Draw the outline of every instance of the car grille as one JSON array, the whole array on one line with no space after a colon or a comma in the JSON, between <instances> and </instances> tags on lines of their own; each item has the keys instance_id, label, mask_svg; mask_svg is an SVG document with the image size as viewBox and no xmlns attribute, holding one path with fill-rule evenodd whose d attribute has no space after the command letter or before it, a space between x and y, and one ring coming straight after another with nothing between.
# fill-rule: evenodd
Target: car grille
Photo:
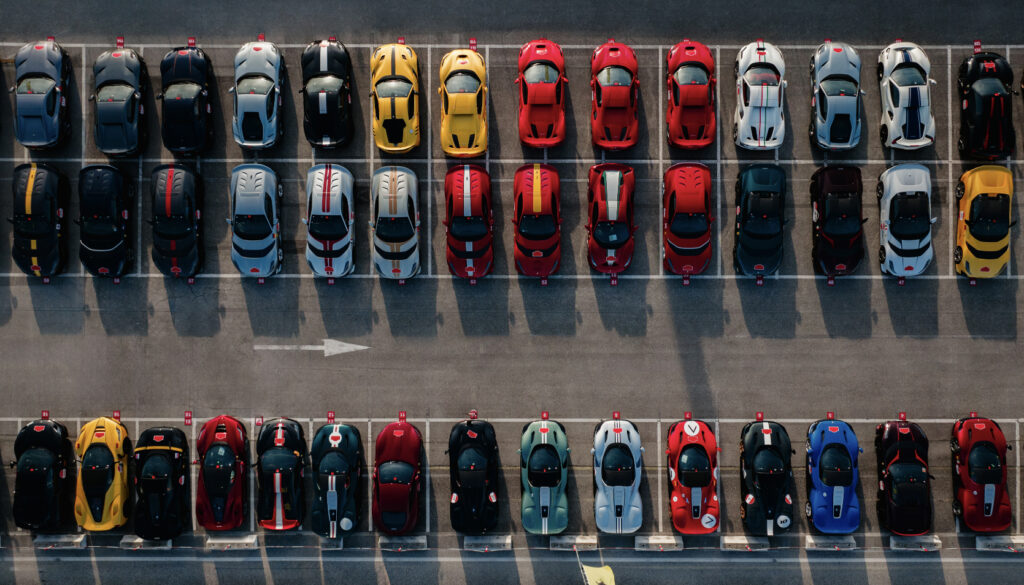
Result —
<instances>
[{"instance_id":1,"label":"car grille","mask_svg":"<svg viewBox=\"0 0 1024 585\"><path fill-rule=\"evenodd\" d=\"M1007 251L1008 247L1003 247L996 251L987 251L979 250L967 243L967 247L971 254L980 259L987 260L992 260L1000 258Z\"/></svg>"},{"instance_id":2,"label":"car grille","mask_svg":"<svg viewBox=\"0 0 1024 585\"><path fill-rule=\"evenodd\" d=\"M337 258L344 254L349 249L350 243L346 243L341 248L329 250L318 249L308 245L308 249L316 256L322 258Z\"/></svg>"}]
</instances>

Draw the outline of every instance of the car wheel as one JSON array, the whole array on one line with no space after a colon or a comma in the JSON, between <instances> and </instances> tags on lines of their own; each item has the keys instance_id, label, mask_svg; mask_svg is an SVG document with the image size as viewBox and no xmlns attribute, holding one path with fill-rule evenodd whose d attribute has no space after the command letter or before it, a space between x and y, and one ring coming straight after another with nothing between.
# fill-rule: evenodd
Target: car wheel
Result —
<instances>
[{"instance_id":1,"label":"car wheel","mask_svg":"<svg viewBox=\"0 0 1024 585\"><path fill-rule=\"evenodd\" d=\"M809 501L805 503L804 512L807 519L810 520L812 519L812 507L810 502Z\"/></svg>"},{"instance_id":2,"label":"car wheel","mask_svg":"<svg viewBox=\"0 0 1024 585\"><path fill-rule=\"evenodd\" d=\"M878 63L877 68L877 78L880 82L882 80L884 68L882 63Z\"/></svg>"},{"instance_id":3,"label":"car wheel","mask_svg":"<svg viewBox=\"0 0 1024 585\"><path fill-rule=\"evenodd\" d=\"M953 438L955 439L951 439L950 443L950 447L951 453L956 454L960 453L960 447L957 439Z\"/></svg>"},{"instance_id":4,"label":"car wheel","mask_svg":"<svg viewBox=\"0 0 1024 585\"><path fill-rule=\"evenodd\" d=\"M813 55L809 61L809 73L811 77L812 82L812 86L813 84L815 73L815 69L814 58Z\"/></svg>"},{"instance_id":5,"label":"car wheel","mask_svg":"<svg viewBox=\"0 0 1024 585\"><path fill-rule=\"evenodd\" d=\"M952 512L955 517L961 517L963 512L962 505L959 501L955 500L952 503Z\"/></svg>"},{"instance_id":6,"label":"car wheel","mask_svg":"<svg viewBox=\"0 0 1024 585\"><path fill-rule=\"evenodd\" d=\"M880 246L879 249L879 260L880 264L884 265L886 260L886 251L884 246Z\"/></svg>"},{"instance_id":7,"label":"car wheel","mask_svg":"<svg viewBox=\"0 0 1024 585\"><path fill-rule=\"evenodd\" d=\"M735 63L734 61L734 69L733 67L734 78L738 79L739 75L739 69L738 67L739 65L737 60Z\"/></svg>"},{"instance_id":8,"label":"car wheel","mask_svg":"<svg viewBox=\"0 0 1024 585\"><path fill-rule=\"evenodd\" d=\"M958 151L962 154L966 149L965 141L964 140L962 136L958 138L957 145Z\"/></svg>"},{"instance_id":9,"label":"car wheel","mask_svg":"<svg viewBox=\"0 0 1024 585\"><path fill-rule=\"evenodd\" d=\"M880 128L879 134L881 143L884 148L888 147L888 131L887 127L883 125Z\"/></svg>"},{"instance_id":10,"label":"car wheel","mask_svg":"<svg viewBox=\"0 0 1024 585\"><path fill-rule=\"evenodd\" d=\"M876 185L876 197L879 202L880 202L883 196L884 192L884 188L883 183L879 181Z\"/></svg>"},{"instance_id":11,"label":"car wheel","mask_svg":"<svg viewBox=\"0 0 1024 585\"><path fill-rule=\"evenodd\" d=\"M963 259L963 252L962 247L958 246L954 249L953 258L955 264L960 264Z\"/></svg>"},{"instance_id":12,"label":"car wheel","mask_svg":"<svg viewBox=\"0 0 1024 585\"><path fill-rule=\"evenodd\" d=\"M959 181L956 187L955 192L955 197L958 202L962 199L965 193L965 186L963 182Z\"/></svg>"},{"instance_id":13,"label":"car wheel","mask_svg":"<svg viewBox=\"0 0 1024 585\"><path fill-rule=\"evenodd\" d=\"M735 123L732 128L732 139L734 143L738 143L738 127Z\"/></svg>"}]
</instances>

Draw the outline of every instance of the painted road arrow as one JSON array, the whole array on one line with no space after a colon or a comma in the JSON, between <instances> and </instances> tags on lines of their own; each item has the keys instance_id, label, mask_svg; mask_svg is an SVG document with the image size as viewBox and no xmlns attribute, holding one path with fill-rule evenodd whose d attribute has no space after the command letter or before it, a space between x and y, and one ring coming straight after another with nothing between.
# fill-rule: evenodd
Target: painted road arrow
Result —
<instances>
[{"instance_id":1,"label":"painted road arrow","mask_svg":"<svg viewBox=\"0 0 1024 585\"><path fill-rule=\"evenodd\" d=\"M370 349L370 347L342 342L330 339L324 339L322 345L253 345L254 350L273 351L322 351L325 358L326 357L363 350Z\"/></svg>"}]
</instances>

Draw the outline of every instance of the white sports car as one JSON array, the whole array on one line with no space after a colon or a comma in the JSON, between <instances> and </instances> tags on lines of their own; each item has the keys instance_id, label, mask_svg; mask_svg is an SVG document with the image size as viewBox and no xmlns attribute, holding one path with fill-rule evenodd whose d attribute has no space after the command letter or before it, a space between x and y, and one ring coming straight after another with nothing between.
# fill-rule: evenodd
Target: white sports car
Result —
<instances>
[{"instance_id":1,"label":"white sports car","mask_svg":"<svg viewBox=\"0 0 1024 585\"><path fill-rule=\"evenodd\" d=\"M918 276L926 271L934 256L930 226L938 219L931 217L931 181L928 169L920 164L901 164L888 169L880 175L877 187L880 221L880 240L879 259L882 272L899 277Z\"/></svg>"},{"instance_id":2,"label":"white sports car","mask_svg":"<svg viewBox=\"0 0 1024 585\"><path fill-rule=\"evenodd\" d=\"M242 148L261 149L272 147L281 133L281 118L279 111L282 104L281 88L283 83L282 56L275 44L266 42L261 34L258 41L247 43L239 50L234 59L234 86L228 90L234 95L234 114L232 128L234 139Z\"/></svg>"},{"instance_id":3,"label":"white sports car","mask_svg":"<svg viewBox=\"0 0 1024 585\"><path fill-rule=\"evenodd\" d=\"M355 216L353 193L354 180L352 175L345 167L329 164L321 164L311 167L307 174L306 185L306 216L302 219L307 228L306 259L314 275L327 278L347 276L355 269L353 251L355 237L353 227Z\"/></svg>"},{"instance_id":4,"label":"white sports car","mask_svg":"<svg viewBox=\"0 0 1024 585\"><path fill-rule=\"evenodd\" d=\"M420 272L419 235L418 189L416 174L405 166L381 167L373 174L371 192L371 214L370 225L373 248L372 256L374 265L381 277L390 279L403 280L413 277Z\"/></svg>"},{"instance_id":5,"label":"white sports car","mask_svg":"<svg viewBox=\"0 0 1024 585\"><path fill-rule=\"evenodd\" d=\"M812 144L827 150L845 150L855 148L860 141L862 124L860 119L861 97L864 92L860 88L861 59L854 48L845 43L828 40L817 48L810 62L812 88L810 136Z\"/></svg>"},{"instance_id":6,"label":"white sports car","mask_svg":"<svg viewBox=\"0 0 1024 585\"><path fill-rule=\"evenodd\" d=\"M930 63L924 51L916 44L905 42L896 42L885 48L879 56L877 70L879 82L882 109L880 135L883 146L897 149L914 150L933 144L935 137L935 121L930 108L930 85L936 82L930 78Z\"/></svg>"},{"instance_id":7,"label":"white sports car","mask_svg":"<svg viewBox=\"0 0 1024 585\"><path fill-rule=\"evenodd\" d=\"M635 532L641 528L643 516L641 496L639 490L642 474L642 457L643 449L637 428L632 422L621 419L619 413L615 412L612 419L601 423L596 427L592 452L594 457L595 517L598 529L603 532L623 534Z\"/></svg>"},{"instance_id":8,"label":"white sports car","mask_svg":"<svg viewBox=\"0 0 1024 585\"><path fill-rule=\"evenodd\" d=\"M777 47L760 39L743 47L738 53L734 69L736 80L737 104L734 115L733 136L735 143L740 147L757 150L779 149L785 138L785 118L784 114L785 64L781 51Z\"/></svg>"}]
</instances>

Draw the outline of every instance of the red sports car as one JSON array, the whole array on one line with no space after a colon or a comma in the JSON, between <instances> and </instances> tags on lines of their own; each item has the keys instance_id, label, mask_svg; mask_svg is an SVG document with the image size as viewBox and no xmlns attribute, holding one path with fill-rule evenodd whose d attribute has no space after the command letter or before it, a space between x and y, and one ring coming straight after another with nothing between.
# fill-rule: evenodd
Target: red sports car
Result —
<instances>
[{"instance_id":1,"label":"red sports car","mask_svg":"<svg viewBox=\"0 0 1024 585\"><path fill-rule=\"evenodd\" d=\"M664 181L663 212L663 258L665 269L674 274L685 275L701 274L707 267L712 257L711 206L711 176L707 167L699 164L681 163L671 167L665 172Z\"/></svg>"},{"instance_id":2,"label":"red sports car","mask_svg":"<svg viewBox=\"0 0 1024 585\"><path fill-rule=\"evenodd\" d=\"M640 97L637 59L632 49L628 46L611 39L593 51L591 62L592 114L591 127L593 144L608 150L621 150L635 145L638 137L638 104Z\"/></svg>"},{"instance_id":3,"label":"red sports car","mask_svg":"<svg viewBox=\"0 0 1024 585\"><path fill-rule=\"evenodd\" d=\"M704 421L690 419L688 415L686 420L676 422L668 429L668 473L672 520L676 530L684 534L707 534L715 531L719 525L720 509L717 492L718 471L716 438L712 430Z\"/></svg>"},{"instance_id":4,"label":"red sports car","mask_svg":"<svg viewBox=\"0 0 1024 585\"><path fill-rule=\"evenodd\" d=\"M494 226L490 178L485 169L477 165L468 164L451 167L445 176L445 221L447 240L447 260L450 271L453 275L474 280L490 273L493 266L493 232Z\"/></svg>"},{"instance_id":5,"label":"red sports car","mask_svg":"<svg viewBox=\"0 0 1024 585\"><path fill-rule=\"evenodd\" d=\"M558 44L546 39L539 39L526 43L520 50L518 61L518 76L515 83L519 85L520 96L519 119L519 136L523 144L537 148L553 147L560 143L565 135L565 106L566 84L564 56L561 48Z\"/></svg>"},{"instance_id":6,"label":"red sports car","mask_svg":"<svg viewBox=\"0 0 1024 585\"><path fill-rule=\"evenodd\" d=\"M516 171L514 179L514 213L513 222L515 234L514 258L517 272L522 275L546 278L558 270L561 256L561 218L559 204L560 191L559 176L554 166L544 164L529 164L521 167Z\"/></svg>"},{"instance_id":7,"label":"red sports car","mask_svg":"<svg viewBox=\"0 0 1024 585\"><path fill-rule=\"evenodd\" d=\"M206 422L200 431L197 441L197 451L199 463L199 471L196 500L196 514L198 523L207 531L233 530L240 527L246 519L245 508L249 493L248 487L249 445L245 424L230 416L220 415Z\"/></svg>"},{"instance_id":8,"label":"red sports car","mask_svg":"<svg viewBox=\"0 0 1024 585\"><path fill-rule=\"evenodd\" d=\"M588 255L591 266L600 273L617 274L625 270L631 262L634 248L633 234L635 230L633 198L635 175L632 167L616 163L604 163L590 167L589 175L588 198Z\"/></svg>"},{"instance_id":9,"label":"red sports car","mask_svg":"<svg viewBox=\"0 0 1024 585\"><path fill-rule=\"evenodd\" d=\"M372 512L375 525L383 532L394 535L404 534L413 528L417 523L421 482L421 461L422 439L417 428L406 422L405 411L399 414L399 421L386 425L376 438L373 478L373 489Z\"/></svg>"},{"instance_id":10,"label":"red sports car","mask_svg":"<svg viewBox=\"0 0 1024 585\"><path fill-rule=\"evenodd\" d=\"M711 144L716 134L715 99L715 63L709 48L703 44L686 39L672 48L666 56L667 87L668 99L666 117L669 144L679 148L688 149L702 148Z\"/></svg>"},{"instance_id":11,"label":"red sports car","mask_svg":"<svg viewBox=\"0 0 1024 585\"><path fill-rule=\"evenodd\" d=\"M975 412L968 417L957 420L952 427L951 447L954 470L954 494L953 511L969 530L976 532L994 532L1008 530L1011 524L1011 506L1007 486L1006 438L998 424L990 419L979 417Z\"/></svg>"}]
</instances>

